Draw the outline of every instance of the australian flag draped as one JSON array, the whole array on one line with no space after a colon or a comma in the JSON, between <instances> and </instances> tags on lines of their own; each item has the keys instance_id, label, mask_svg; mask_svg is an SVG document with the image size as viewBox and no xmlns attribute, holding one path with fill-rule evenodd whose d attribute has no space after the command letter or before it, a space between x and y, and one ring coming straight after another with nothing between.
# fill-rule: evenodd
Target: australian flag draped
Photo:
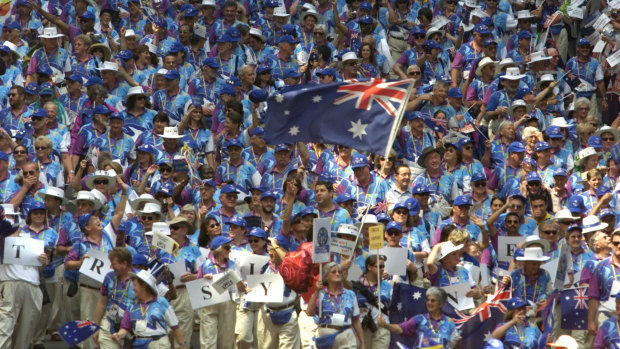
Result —
<instances>
[{"instance_id":1,"label":"australian flag draped","mask_svg":"<svg viewBox=\"0 0 620 349\"><path fill-rule=\"evenodd\" d=\"M90 321L87 320L83 321L71 321L67 323L60 327L59 332L61 336L70 346L74 346L91 337L94 333L98 331L100 327L96 324Z\"/></svg>"},{"instance_id":2,"label":"australian flag draped","mask_svg":"<svg viewBox=\"0 0 620 349\"><path fill-rule=\"evenodd\" d=\"M330 84L312 85L300 85L273 95L269 98L266 116L265 139L269 144L292 143L299 141L338 144L364 151L386 156L391 148L390 140L395 133L403 113L413 81L407 80L390 82L380 79L350 80Z\"/></svg>"},{"instance_id":3,"label":"australian flag draped","mask_svg":"<svg viewBox=\"0 0 620 349\"><path fill-rule=\"evenodd\" d=\"M426 313L426 289L417 287L402 283L396 283L393 288L389 319L391 324L399 324L408 320L418 314ZM404 337L394 334L391 337L390 349L394 349L399 348L398 342L406 348L411 348L415 343L415 338L410 338Z\"/></svg>"},{"instance_id":4,"label":"australian flag draped","mask_svg":"<svg viewBox=\"0 0 620 349\"><path fill-rule=\"evenodd\" d=\"M583 330L587 329L588 299L587 293L588 286L568 289L561 292L560 300L561 308L561 328L569 330Z\"/></svg>"}]
</instances>

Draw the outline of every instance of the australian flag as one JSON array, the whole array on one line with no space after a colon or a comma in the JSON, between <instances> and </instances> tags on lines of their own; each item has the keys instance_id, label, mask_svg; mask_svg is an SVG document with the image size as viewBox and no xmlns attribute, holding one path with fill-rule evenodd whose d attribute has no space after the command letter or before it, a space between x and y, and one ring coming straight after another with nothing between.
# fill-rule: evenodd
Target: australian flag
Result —
<instances>
[{"instance_id":1,"label":"australian flag","mask_svg":"<svg viewBox=\"0 0 620 349\"><path fill-rule=\"evenodd\" d=\"M588 286L568 289L561 292L560 302L561 306L561 328L569 330L583 330L587 329L588 299L587 290L588 292Z\"/></svg>"},{"instance_id":2,"label":"australian flag","mask_svg":"<svg viewBox=\"0 0 620 349\"><path fill-rule=\"evenodd\" d=\"M292 143L299 141L338 144L376 154L387 156L392 146L390 141L395 135L407 102L412 80L395 81L391 82L380 79L350 80L330 84L312 85L300 85L273 95L268 100L268 107L266 115L265 139L269 144Z\"/></svg>"},{"instance_id":3,"label":"australian flag","mask_svg":"<svg viewBox=\"0 0 620 349\"><path fill-rule=\"evenodd\" d=\"M426 289L417 287L402 283L396 283L393 288L392 299L390 307L390 323L395 324L399 324L408 320L418 314L426 313L426 296L425 298ZM411 338L403 337L392 333L390 347L392 349L399 348L398 342L406 348L411 348L415 343L415 338Z\"/></svg>"},{"instance_id":4,"label":"australian flag","mask_svg":"<svg viewBox=\"0 0 620 349\"><path fill-rule=\"evenodd\" d=\"M96 324L88 320L83 321L71 321L67 323L60 327L59 332L62 338L71 346L75 346L85 340L92 336L94 333L98 331L100 327Z\"/></svg>"}]
</instances>

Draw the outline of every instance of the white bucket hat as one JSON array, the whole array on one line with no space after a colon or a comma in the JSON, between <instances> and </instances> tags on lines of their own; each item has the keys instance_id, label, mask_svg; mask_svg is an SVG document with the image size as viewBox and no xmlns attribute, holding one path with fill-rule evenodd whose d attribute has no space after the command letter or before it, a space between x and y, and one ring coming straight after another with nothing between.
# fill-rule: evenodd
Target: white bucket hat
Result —
<instances>
[{"instance_id":1,"label":"white bucket hat","mask_svg":"<svg viewBox=\"0 0 620 349\"><path fill-rule=\"evenodd\" d=\"M531 60L527 63L529 64L536 63L536 62L549 60L552 58L550 57L545 55L544 51L538 51L531 54Z\"/></svg>"},{"instance_id":2,"label":"white bucket hat","mask_svg":"<svg viewBox=\"0 0 620 349\"><path fill-rule=\"evenodd\" d=\"M620 140L620 131L619 131L616 129L606 125L603 125L599 130L595 132L595 135L601 136L602 138L602 134L607 133L611 133L614 137L614 143Z\"/></svg>"},{"instance_id":3,"label":"white bucket hat","mask_svg":"<svg viewBox=\"0 0 620 349\"><path fill-rule=\"evenodd\" d=\"M77 205L77 201L83 200L86 201L93 203L95 211L101 208L102 207L102 203L96 198L94 194L89 191L79 191L77 194L76 198L74 201Z\"/></svg>"},{"instance_id":4,"label":"white bucket hat","mask_svg":"<svg viewBox=\"0 0 620 349\"><path fill-rule=\"evenodd\" d=\"M360 222L355 225L359 228L361 225L366 224L379 224L379 223L376 216L372 214L368 214L364 216L361 222Z\"/></svg>"},{"instance_id":5,"label":"white bucket hat","mask_svg":"<svg viewBox=\"0 0 620 349\"><path fill-rule=\"evenodd\" d=\"M342 57L342 62L348 61L351 60L357 60L358 58L355 52L346 52Z\"/></svg>"},{"instance_id":6,"label":"white bucket hat","mask_svg":"<svg viewBox=\"0 0 620 349\"><path fill-rule=\"evenodd\" d=\"M144 203L149 203L160 204L160 202L154 198L151 194L145 193L143 194L142 194L136 199L130 202L131 208L135 211L137 211L141 204Z\"/></svg>"},{"instance_id":7,"label":"white bucket hat","mask_svg":"<svg viewBox=\"0 0 620 349\"><path fill-rule=\"evenodd\" d=\"M514 80L519 80L526 76L520 73L520 69L517 67L510 67L506 69L506 74L500 78L503 78L501 79Z\"/></svg>"},{"instance_id":8,"label":"white bucket hat","mask_svg":"<svg viewBox=\"0 0 620 349\"><path fill-rule=\"evenodd\" d=\"M146 214L156 214L161 218L162 215L161 210L161 205L158 203L147 202L142 210L138 211L138 216L142 216Z\"/></svg>"},{"instance_id":9,"label":"white bucket hat","mask_svg":"<svg viewBox=\"0 0 620 349\"><path fill-rule=\"evenodd\" d=\"M497 65L497 62L493 60L493 59L489 57L484 57L480 62L476 70L476 74L477 76L481 76L482 74L482 69L486 66L491 64L495 66Z\"/></svg>"},{"instance_id":10,"label":"white bucket hat","mask_svg":"<svg viewBox=\"0 0 620 349\"><path fill-rule=\"evenodd\" d=\"M96 198L96 200L100 202L102 207L105 207L107 200L106 196L98 190L97 189L93 189L89 192Z\"/></svg>"},{"instance_id":11,"label":"white bucket hat","mask_svg":"<svg viewBox=\"0 0 620 349\"><path fill-rule=\"evenodd\" d=\"M97 68L96 69L100 71L117 71L119 70L118 65L116 62L104 61L101 67Z\"/></svg>"},{"instance_id":12,"label":"white bucket hat","mask_svg":"<svg viewBox=\"0 0 620 349\"><path fill-rule=\"evenodd\" d=\"M149 271L145 270L141 270L137 273L130 273L131 278L137 278L141 280L146 283L153 292L154 294L158 294L157 284L156 279Z\"/></svg>"},{"instance_id":13,"label":"white bucket hat","mask_svg":"<svg viewBox=\"0 0 620 349\"><path fill-rule=\"evenodd\" d=\"M208 38L207 37L207 30L206 26L196 23L194 23L193 30L195 35L204 39Z\"/></svg>"},{"instance_id":14,"label":"white bucket hat","mask_svg":"<svg viewBox=\"0 0 620 349\"><path fill-rule=\"evenodd\" d=\"M163 138L169 138L178 139L183 138L183 135L179 135L177 127L165 127L164 130L163 134L160 136Z\"/></svg>"},{"instance_id":15,"label":"white bucket hat","mask_svg":"<svg viewBox=\"0 0 620 349\"><path fill-rule=\"evenodd\" d=\"M9 48L12 52L17 54L19 55L18 51L18 47L16 45L9 41L6 41L1 44Z\"/></svg>"},{"instance_id":16,"label":"white bucket hat","mask_svg":"<svg viewBox=\"0 0 620 349\"><path fill-rule=\"evenodd\" d=\"M543 239L538 235L529 235L531 236L527 236L523 245L524 249L525 248L534 244L538 244L542 246L543 253L549 250L550 246L549 242L547 240Z\"/></svg>"},{"instance_id":17,"label":"white bucket hat","mask_svg":"<svg viewBox=\"0 0 620 349\"><path fill-rule=\"evenodd\" d=\"M558 337L556 341L551 343L547 343L547 345L553 348L575 349L576 349L580 348L576 340L572 337L568 335L562 335Z\"/></svg>"},{"instance_id":18,"label":"white bucket hat","mask_svg":"<svg viewBox=\"0 0 620 349\"><path fill-rule=\"evenodd\" d=\"M445 242L441 245L440 252L438 260L442 259L451 253L454 252L461 250L464 246L464 244L460 244L455 246L451 241L446 241L448 242Z\"/></svg>"},{"instance_id":19,"label":"white bucket hat","mask_svg":"<svg viewBox=\"0 0 620 349\"><path fill-rule=\"evenodd\" d=\"M214 0L203 0L201 4L201 6L209 6L216 7L216 4Z\"/></svg>"},{"instance_id":20,"label":"white bucket hat","mask_svg":"<svg viewBox=\"0 0 620 349\"><path fill-rule=\"evenodd\" d=\"M533 18L529 10L521 10L517 12L517 19L526 19Z\"/></svg>"},{"instance_id":21,"label":"white bucket hat","mask_svg":"<svg viewBox=\"0 0 620 349\"><path fill-rule=\"evenodd\" d=\"M338 232L337 230L336 234L340 234L352 236L357 237L358 229L355 225L349 224L342 224L338 227Z\"/></svg>"},{"instance_id":22,"label":"white bucket hat","mask_svg":"<svg viewBox=\"0 0 620 349\"><path fill-rule=\"evenodd\" d=\"M541 84L545 82L552 82L556 80L552 74L543 74L540 79L535 83L536 87L540 87Z\"/></svg>"},{"instance_id":23,"label":"white bucket hat","mask_svg":"<svg viewBox=\"0 0 620 349\"><path fill-rule=\"evenodd\" d=\"M65 35L61 33L58 33L58 31L56 27L48 27L43 29L43 34L39 35L40 38L49 38L47 39L63 37Z\"/></svg>"},{"instance_id":24,"label":"white bucket hat","mask_svg":"<svg viewBox=\"0 0 620 349\"><path fill-rule=\"evenodd\" d=\"M588 157L593 156L601 156L601 154L596 151L593 147L588 147L579 151L578 156L579 165L582 166L585 159L586 160Z\"/></svg>"},{"instance_id":25,"label":"white bucket hat","mask_svg":"<svg viewBox=\"0 0 620 349\"><path fill-rule=\"evenodd\" d=\"M543 262L547 261L551 258L547 256L544 256L543 251L540 247L527 247L524 251L524 255L516 258L517 261L536 261Z\"/></svg>"},{"instance_id":26,"label":"white bucket hat","mask_svg":"<svg viewBox=\"0 0 620 349\"><path fill-rule=\"evenodd\" d=\"M146 43L147 47L148 47L149 53L157 55L157 47L154 45L150 43Z\"/></svg>"},{"instance_id":27,"label":"white bucket hat","mask_svg":"<svg viewBox=\"0 0 620 349\"><path fill-rule=\"evenodd\" d=\"M582 234L599 231L604 229L608 227L608 223L601 223L599 217L598 217L594 215L591 215L584 217L582 223Z\"/></svg>"},{"instance_id":28,"label":"white bucket hat","mask_svg":"<svg viewBox=\"0 0 620 349\"><path fill-rule=\"evenodd\" d=\"M163 235L169 236L170 234L170 228L168 224L164 222L154 222L152 228L151 232L147 232L146 231L145 236L151 236L155 234L153 233L159 233Z\"/></svg>"},{"instance_id":29,"label":"white bucket hat","mask_svg":"<svg viewBox=\"0 0 620 349\"><path fill-rule=\"evenodd\" d=\"M142 95L146 96L142 87L140 86L134 86L129 89L125 97L125 101L126 100L130 99L128 98L135 95Z\"/></svg>"},{"instance_id":30,"label":"white bucket hat","mask_svg":"<svg viewBox=\"0 0 620 349\"><path fill-rule=\"evenodd\" d=\"M301 18L301 22L304 22L306 17L311 16L315 17L316 18L316 22L317 24L322 22L323 17L316 9L312 9L312 8L302 12Z\"/></svg>"},{"instance_id":31,"label":"white bucket hat","mask_svg":"<svg viewBox=\"0 0 620 349\"><path fill-rule=\"evenodd\" d=\"M287 12L285 7L277 7L274 9L273 16L276 17L288 17L290 16Z\"/></svg>"},{"instance_id":32,"label":"white bucket hat","mask_svg":"<svg viewBox=\"0 0 620 349\"><path fill-rule=\"evenodd\" d=\"M130 37L132 36L137 38L135 39L140 39L141 37L142 36L138 34L132 29L127 29L125 33L125 37Z\"/></svg>"},{"instance_id":33,"label":"white bucket hat","mask_svg":"<svg viewBox=\"0 0 620 349\"><path fill-rule=\"evenodd\" d=\"M266 37L265 37L260 29L252 27L253 28L250 28L249 34L253 36L258 37L261 41L265 42L266 41Z\"/></svg>"},{"instance_id":34,"label":"white bucket hat","mask_svg":"<svg viewBox=\"0 0 620 349\"><path fill-rule=\"evenodd\" d=\"M94 189L94 181L101 179L108 179L107 189L113 189L116 184L116 178L117 174L114 170L110 170L106 171L102 170L97 170L91 176L87 178L85 184L90 189Z\"/></svg>"},{"instance_id":35,"label":"white bucket hat","mask_svg":"<svg viewBox=\"0 0 620 349\"><path fill-rule=\"evenodd\" d=\"M565 208L563 209L558 211L553 218L554 220L558 221L562 220L566 220L575 221L579 219L580 218L573 217L569 209Z\"/></svg>"},{"instance_id":36,"label":"white bucket hat","mask_svg":"<svg viewBox=\"0 0 620 349\"><path fill-rule=\"evenodd\" d=\"M496 74L497 74L501 73L502 69L508 66L514 66L518 65L511 59L513 58L505 58L499 62L496 67Z\"/></svg>"},{"instance_id":37,"label":"white bucket hat","mask_svg":"<svg viewBox=\"0 0 620 349\"><path fill-rule=\"evenodd\" d=\"M570 126L566 121L564 117L556 117L551 120L551 126L557 126L561 128L567 128Z\"/></svg>"},{"instance_id":38,"label":"white bucket hat","mask_svg":"<svg viewBox=\"0 0 620 349\"><path fill-rule=\"evenodd\" d=\"M46 199L44 198L49 195L49 196L61 199L63 203L64 201L64 190L56 187L50 186L48 186L45 191L42 191L38 192L38 197L39 195L42 199Z\"/></svg>"},{"instance_id":39,"label":"white bucket hat","mask_svg":"<svg viewBox=\"0 0 620 349\"><path fill-rule=\"evenodd\" d=\"M18 215L20 214L19 211L16 211L14 205L10 204L1 204L2 207L5 215Z\"/></svg>"},{"instance_id":40,"label":"white bucket hat","mask_svg":"<svg viewBox=\"0 0 620 349\"><path fill-rule=\"evenodd\" d=\"M514 110L519 107L523 107L526 108L526 113L528 113L531 111L532 107L531 105L524 103L526 102L521 99L520 99L513 101L512 105L508 108L508 115L512 117L514 117Z\"/></svg>"}]
</instances>

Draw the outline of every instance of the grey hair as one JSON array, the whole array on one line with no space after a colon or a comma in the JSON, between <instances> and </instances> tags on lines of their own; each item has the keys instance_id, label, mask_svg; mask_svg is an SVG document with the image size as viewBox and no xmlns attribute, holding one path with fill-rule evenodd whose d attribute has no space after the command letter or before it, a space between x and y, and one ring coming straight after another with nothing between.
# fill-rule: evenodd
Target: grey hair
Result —
<instances>
[{"instance_id":1,"label":"grey hair","mask_svg":"<svg viewBox=\"0 0 620 349\"><path fill-rule=\"evenodd\" d=\"M596 241L603 235L607 235L605 232L601 231L596 231L592 236L589 241L589 246L592 251L592 252L597 253L601 250L600 249L597 245L596 247Z\"/></svg>"},{"instance_id":2,"label":"grey hair","mask_svg":"<svg viewBox=\"0 0 620 349\"><path fill-rule=\"evenodd\" d=\"M449 83L443 80L437 79L434 84L433 88L433 92L434 91L439 87L449 88Z\"/></svg>"},{"instance_id":3,"label":"grey hair","mask_svg":"<svg viewBox=\"0 0 620 349\"><path fill-rule=\"evenodd\" d=\"M338 268L338 270L342 272L342 268L340 265L340 264L334 262L330 262L322 266L322 275L321 275L323 283L326 284L325 278L326 279L328 274L329 274L330 269L334 268L334 267Z\"/></svg>"},{"instance_id":4,"label":"grey hair","mask_svg":"<svg viewBox=\"0 0 620 349\"><path fill-rule=\"evenodd\" d=\"M324 32L326 35L327 33L327 28L325 24L317 24L314 26L314 30L318 30Z\"/></svg>"},{"instance_id":5,"label":"grey hair","mask_svg":"<svg viewBox=\"0 0 620 349\"><path fill-rule=\"evenodd\" d=\"M241 74L245 74L248 72L245 70L250 69L254 69L254 67L253 65L245 64L241 66L239 70Z\"/></svg>"},{"instance_id":6,"label":"grey hair","mask_svg":"<svg viewBox=\"0 0 620 349\"><path fill-rule=\"evenodd\" d=\"M554 229L555 230L559 229L558 223L553 220L546 220L541 223L539 230L543 230L544 227L550 227Z\"/></svg>"},{"instance_id":7,"label":"grey hair","mask_svg":"<svg viewBox=\"0 0 620 349\"><path fill-rule=\"evenodd\" d=\"M435 296L439 301L442 305L446 302L447 298L447 294L445 290L438 287L432 286L426 291L426 295L427 297L431 295Z\"/></svg>"},{"instance_id":8,"label":"grey hair","mask_svg":"<svg viewBox=\"0 0 620 349\"><path fill-rule=\"evenodd\" d=\"M501 122L498 128L498 131L501 132L504 127L511 125L513 125L513 122L509 120L506 120Z\"/></svg>"},{"instance_id":9,"label":"grey hair","mask_svg":"<svg viewBox=\"0 0 620 349\"><path fill-rule=\"evenodd\" d=\"M574 104L575 108L581 105L582 104L587 104L589 109L590 107L590 101L588 98L584 97L580 97L578 98L577 98Z\"/></svg>"}]
</instances>

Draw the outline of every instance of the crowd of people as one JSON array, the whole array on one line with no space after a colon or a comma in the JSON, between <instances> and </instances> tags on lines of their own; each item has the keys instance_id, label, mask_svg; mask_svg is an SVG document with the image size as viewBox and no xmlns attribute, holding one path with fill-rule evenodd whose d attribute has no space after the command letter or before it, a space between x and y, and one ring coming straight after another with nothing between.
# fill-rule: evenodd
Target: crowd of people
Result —
<instances>
[{"instance_id":1,"label":"crowd of people","mask_svg":"<svg viewBox=\"0 0 620 349\"><path fill-rule=\"evenodd\" d=\"M10 236L44 240L39 267L0 263L0 348L44 348L47 338L59 342L61 325L74 320L90 320L101 328L81 348L190 348L193 332L198 332L200 348L394 348L398 338L409 338L414 348L459 348L464 340L453 318L444 312L456 285L467 284L464 299L473 299L467 312L502 290L511 291L503 321L485 339L489 348L615 348L620 342L620 222L619 197L620 85L617 49L620 42L620 1L498 0L261 0L14 0L0 6L0 162L1 244ZM298 85L317 86L372 78L412 80L412 90L390 153L377 155L342 145L313 142L266 144L266 126L271 100ZM314 218L331 218L332 237L355 242L352 255L333 253L308 291L285 285L281 303L257 303L243 300L250 289L243 278L230 287L227 301L194 310L186 283L203 278L206 283L238 271L240 254L267 256L269 261L259 274L278 275L282 264L313 238ZM549 335L540 312L555 291L586 286L588 322L578 329L563 329L559 300L552 311L556 321ZM426 309L400 323L390 323L396 288L403 284L425 289ZM407 250L403 276L385 271L388 256L369 251L369 230L382 225L386 248ZM101 284L85 278L80 269L93 250L107 253L112 268ZM171 252L152 243L153 236L167 235L175 244ZM168 266L184 260L187 272L172 277Z\"/></svg>"}]
</instances>

